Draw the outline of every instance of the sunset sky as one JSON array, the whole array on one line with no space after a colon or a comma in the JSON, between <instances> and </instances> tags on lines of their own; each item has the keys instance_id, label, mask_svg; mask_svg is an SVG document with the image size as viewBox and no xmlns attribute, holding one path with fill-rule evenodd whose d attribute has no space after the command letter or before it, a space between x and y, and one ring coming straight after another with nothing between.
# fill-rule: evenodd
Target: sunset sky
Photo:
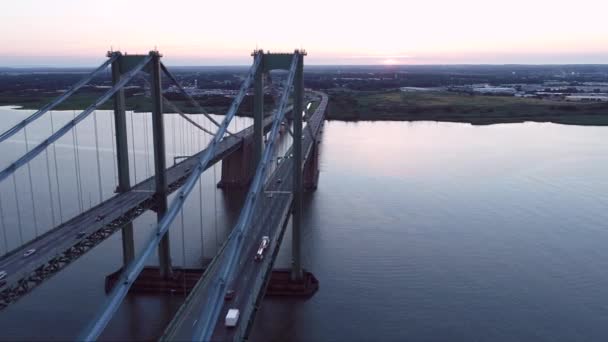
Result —
<instances>
[{"instance_id":1,"label":"sunset sky","mask_svg":"<svg viewBox=\"0 0 608 342\"><path fill-rule=\"evenodd\" d=\"M482 1L478 0L445 1L433 0L403 0L347 1L313 0L304 1L270 0L246 1L242 0L176 0L172 1L112 0L20 0L3 2L0 14L0 66L92 66L102 61L106 51L111 48L132 53L144 53L156 47L164 54L166 63L173 65L226 65L251 63L250 53L256 46L273 51L290 51L301 46L308 51L307 64L389 64L534 63L608 63L608 26L606 20L608 0L553 1L539 0Z\"/></svg>"}]
</instances>

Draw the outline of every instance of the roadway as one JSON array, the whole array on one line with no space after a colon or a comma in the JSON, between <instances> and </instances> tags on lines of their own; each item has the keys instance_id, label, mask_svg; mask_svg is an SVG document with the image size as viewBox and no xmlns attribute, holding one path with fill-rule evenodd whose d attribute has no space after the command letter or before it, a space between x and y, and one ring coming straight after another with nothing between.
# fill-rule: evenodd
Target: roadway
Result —
<instances>
[{"instance_id":1,"label":"roadway","mask_svg":"<svg viewBox=\"0 0 608 342\"><path fill-rule=\"evenodd\" d=\"M238 340L246 336L254 317L258 300L262 297L288 222L293 200L292 189L292 178L293 158L286 158L273 172L266 183L264 189L264 195L259 203L250 227L245 230L243 249L238 265L237 276L227 283L227 289L235 291L234 298L225 301L212 337L214 341ZM224 254L223 249L216 257L203 277L195 287L166 330L162 340L192 340L195 327L203 307L207 303L208 291L218 269L215 266ZM303 129L304 139L302 143L304 166L312 150L313 144L323 123L327 104L327 95L318 93L322 98L321 102ZM240 312L238 327L234 328L228 328L224 326L224 317L230 308L237 308ZM271 241L262 261L255 261L254 256L264 235L269 236ZM287 155L292 154L290 149Z\"/></svg>"},{"instance_id":2,"label":"roadway","mask_svg":"<svg viewBox=\"0 0 608 342\"><path fill-rule=\"evenodd\" d=\"M145 211L154 207L154 195L155 181L153 176L132 187L131 191L118 194L41 235L35 239L8 253L0 258L0 271L6 271L7 275L0 285L0 310L17 300L35 287L106 239L126 224L131 222ZM197 162L201 154L205 153L206 149L166 169L169 192L177 190L192 172L190 171ZM215 155L209 164L208 168L240 148L245 137L254 133L252 126L232 135L226 136L218 145ZM271 118L267 118L264 123L265 132L269 129L272 122ZM26 257L23 255L29 250L36 250L33 254Z\"/></svg>"}]
</instances>

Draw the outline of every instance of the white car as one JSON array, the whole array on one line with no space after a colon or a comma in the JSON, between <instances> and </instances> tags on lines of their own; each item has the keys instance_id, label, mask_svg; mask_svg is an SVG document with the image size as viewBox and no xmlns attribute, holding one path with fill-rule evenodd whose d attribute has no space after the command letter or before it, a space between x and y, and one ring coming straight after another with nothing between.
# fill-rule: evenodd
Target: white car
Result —
<instances>
[{"instance_id":1,"label":"white car","mask_svg":"<svg viewBox=\"0 0 608 342\"><path fill-rule=\"evenodd\" d=\"M261 248L262 248L266 249L269 245L270 240L268 236L264 236L262 237Z\"/></svg>"},{"instance_id":2,"label":"white car","mask_svg":"<svg viewBox=\"0 0 608 342\"><path fill-rule=\"evenodd\" d=\"M34 254L35 252L36 254L36 249L30 249L26 251L23 255L24 259L26 257L28 257Z\"/></svg>"}]
</instances>

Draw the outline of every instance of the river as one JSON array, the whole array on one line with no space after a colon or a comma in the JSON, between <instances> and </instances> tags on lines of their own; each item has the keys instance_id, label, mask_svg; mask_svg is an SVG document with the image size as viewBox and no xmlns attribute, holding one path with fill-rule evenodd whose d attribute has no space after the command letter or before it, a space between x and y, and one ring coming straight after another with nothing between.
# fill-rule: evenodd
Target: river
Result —
<instances>
[{"instance_id":1,"label":"river","mask_svg":"<svg viewBox=\"0 0 608 342\"><path fill-rule=\"evenodd\" d=\"M523 341L604 341L608 335L608 231L605 226L608 221L608 128L537 123L505 124L483 126L455 123L417 122L364 122L352 123L329 121L322 136L321 174L317 191L306 195L302 239L303 264L319 278L320 290L309 300L265 299L254 324L252 341ZM90 319L104 299L103 277L119 268L121 263L120 234L116 234L13 305L0 312L0 335L2 339L73 340ZM202 257L211 257L237 216L242 193L228 194L214 188L213 170L208 170L202 182L204 209L203 230L194 200L184 212L184 230L179 222L172 227L172 256L177 265L196 266ZM127 299L104 334L104 339L152 339L158 335L184 298L178 296L168 297L138 296ZM140 249L156 218L149 213L136 220L136 243ZM92 169L82 175L88 188L96 189L95 151L80 151ZM25 169L18 180L23 218L30 202ZM288 267L290 258L290 235L288 230L276 266ZM11 210L12 182L0 188L6 218ZM3 108L0 114L13 118L0 124L2 131L26 112ZM14 220L10 222L9 247L19 243ZM35 190L41 199L47 190L46 173ZM69 142L65 142L65 165L74 166ZM145 148L137 164L140 175L146 173ZM48 208L39 205L40 224L49 220ZM66 189L66 202L77 208L79 200ZM82 133L85 146L92 146L91 134ZM10 160L10 151L1 151L2 160ZM109 151L110 135L101 145ZM110 188L113 175L107 172L107 183ZM30 230L23 239L32 238L36 233ZM83 205L88 206L90 196L84 196ZM100 118L100 126L110 124Z\"/></svg>"}]
</instances>

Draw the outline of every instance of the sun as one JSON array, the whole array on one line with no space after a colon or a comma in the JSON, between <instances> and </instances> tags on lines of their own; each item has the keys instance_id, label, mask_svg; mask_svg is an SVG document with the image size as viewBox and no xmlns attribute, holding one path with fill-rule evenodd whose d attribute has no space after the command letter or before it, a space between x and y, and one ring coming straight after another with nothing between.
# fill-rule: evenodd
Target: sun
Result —
<instances>
[{"instance_id":1,"label":"sun","mask_svg":"<svg viewBox=\"0 0 608 342\"><path fill-rule=\"evenodd\" d=\"M393 65L398 64L398 61L395 59L389 58L384 60L383 59L382 64L387 65Z\"/></svg>"}]
</instances>

